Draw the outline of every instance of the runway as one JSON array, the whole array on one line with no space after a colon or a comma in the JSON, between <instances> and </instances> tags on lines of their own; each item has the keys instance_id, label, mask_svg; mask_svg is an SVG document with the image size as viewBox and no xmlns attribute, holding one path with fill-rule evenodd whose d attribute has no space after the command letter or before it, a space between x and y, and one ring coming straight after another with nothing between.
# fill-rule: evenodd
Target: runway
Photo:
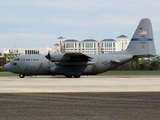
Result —
<instances>
[{"instance_id":1,"label":"runway","mask_svg":"<svg viewBox=\"0 0 160 120\"><path fill-rule=\"evenodd\" d=\"M160 91L160 76L158 75L153 76L149 75L150 76L83 76L80 78L66 78L62 76L58 76L54 77L48 76L27 77L23 79L22 79L18 77L0 77L0 93L55 93L82 92L155 92Z\"/></svg>"},{"instance_id":2,"label":"runway","mask_svg":"<svg viewBox=\"0 0 160 120\"><path fill-rule=\"evenodd\" d=\"M15 120L19 119L30 120L30 119L35 120L86 120L137 120L159 120L160 116L160 81L159 76L88 76L84 76L78 79L74 78L70 79L63 77L35 76L37 77L27 77L23 79L16 77L0 77L0 120Z\"/></svg>"},{"instance_id":3,"label":"runway","mask_svg":"<svg viewBox=\"0 0 160 120\"><path fill-rule=\"evenodd\" d=\"M40 94L0 94L0 119L3 120L60 120L159 120L160 116L160 92L138 93L133 92L129 93L116 92L112 93L106 92L108 93L62 93Z\"/></svg>"}]
</instances>

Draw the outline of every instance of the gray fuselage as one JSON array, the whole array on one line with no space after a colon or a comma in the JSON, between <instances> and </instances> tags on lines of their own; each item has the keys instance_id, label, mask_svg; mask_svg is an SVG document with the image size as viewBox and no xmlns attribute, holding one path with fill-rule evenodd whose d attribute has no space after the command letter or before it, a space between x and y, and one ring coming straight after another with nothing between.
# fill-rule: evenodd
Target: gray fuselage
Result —
<instances>
[{"instance_id":1,"label":"gray fuselage","mask_svg":"<svg viewBox=\"0 0 160 120\"><path fill-rule=\"evenodd\" d=\"M94 75L102 73L112 69L116 67L125 63L133 58L133 56L128 54L122 55L124 54L115 54L111 53L113 54L106 54L94 55L90 55L91 59L92 57L91 61L70 61L52 62L47 59L46 59L45 55L40 55L42 54L36 55L21 55L17 57L11 62L7 64L6 64L5 68L9 70L11 72L19 74L32 75L56 75L77 74L77 73L81 75Z\"/></svg>"}]
</instances>

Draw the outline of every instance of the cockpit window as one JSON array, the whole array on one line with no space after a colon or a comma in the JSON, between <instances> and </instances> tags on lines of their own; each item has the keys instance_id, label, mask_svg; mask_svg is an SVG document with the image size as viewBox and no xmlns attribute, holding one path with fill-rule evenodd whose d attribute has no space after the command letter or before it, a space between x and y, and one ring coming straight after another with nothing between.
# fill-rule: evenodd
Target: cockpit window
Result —
<instances>
[{"instance_id":1,"label":"cockpit window","mask_svg":"<svg viewBox=\"0 0 160 120\"><path fill-rule=\"evenodd\" d=\"M14 61L13 66L17 66L17 62L16 64Z\"/></svg>"},{"instance_id":2,"label":"cockpit window","mask_svg":"<svg viewBox=\"0 0 160 120\"><path fill-rule=\"evenodd\" d=\"M12 61L20 61L20 59L18 58L16 58Z\"/></svg>"}]
</instances>

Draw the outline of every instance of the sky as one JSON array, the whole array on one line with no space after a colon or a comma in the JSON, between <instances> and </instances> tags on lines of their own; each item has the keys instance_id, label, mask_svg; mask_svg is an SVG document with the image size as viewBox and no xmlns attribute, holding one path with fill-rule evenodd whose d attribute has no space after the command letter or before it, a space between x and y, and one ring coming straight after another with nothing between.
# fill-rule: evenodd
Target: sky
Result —
<instances>
[{"instance_id":1,"label":"sky","mask_svg":"<svg viewBox=\"0 0 160 120\"><path fill-rule=\"evenodd\" d=\"M160 6L159 8L160 2L159 0L96 0L0 0L0 52L3 52L4 48L43 48L48 46L52 49L57 42L57 38L61 36L67 39L74 39L79 40L90 39L94 39L100 41L103 39L115 39L121 35L126 35L131 39L134 33L137 26L142 18L150 18L152 23L154 38L157 54L160 54Z\"/></svg>"}]
</instances>

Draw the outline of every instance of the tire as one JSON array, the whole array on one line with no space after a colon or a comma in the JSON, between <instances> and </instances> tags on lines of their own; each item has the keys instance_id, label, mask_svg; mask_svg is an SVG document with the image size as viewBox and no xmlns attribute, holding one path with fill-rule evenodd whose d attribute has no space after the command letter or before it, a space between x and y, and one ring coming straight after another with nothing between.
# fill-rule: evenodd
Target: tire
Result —
<instances>
[{"instance_id":1,"label":"tire","mask_svg":"<svg viewBox=\"0 0 160 120\"><path fill-rule=\"evenodd\" d=\"M24 78L26 76L23 74L19 74L20 79L21 78Z\"/></svg>"},{"instance_id":2,"label":"tire","mask_svg":"<svg viewBox=\"0 0 160 120\"><path fill-rule=\"evenodd\" d=\"M80 78L80 75L74 75L74 78Z\"/></svg>"},{"instance_id":3,"label":"tire","mask_svg":"<svg viewBox=\"0 0 160 120\"><path fill-rule=\"evenodd\" d=\"M66 78L72 78L72 75L66 75Z\"/></svg>"}]
</instances>

